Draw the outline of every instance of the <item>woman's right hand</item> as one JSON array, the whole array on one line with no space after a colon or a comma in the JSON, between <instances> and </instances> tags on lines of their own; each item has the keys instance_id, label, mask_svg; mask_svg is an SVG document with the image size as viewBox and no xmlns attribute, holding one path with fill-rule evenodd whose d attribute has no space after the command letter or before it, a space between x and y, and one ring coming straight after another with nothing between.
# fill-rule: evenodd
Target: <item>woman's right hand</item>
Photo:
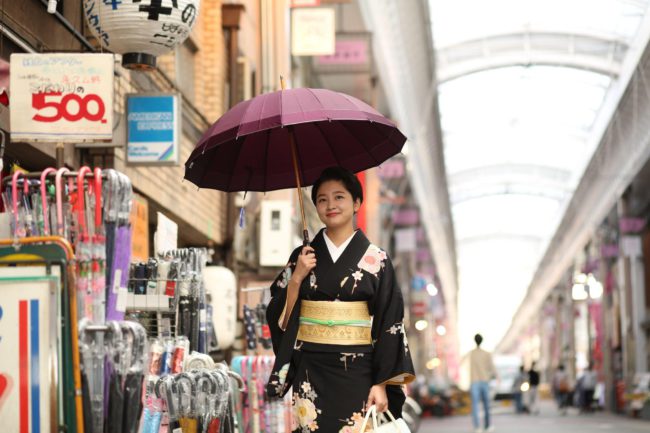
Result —
<instances>
[{"instance_id":1,"label":"woman's right hand","mask_svg":"<svg viewBox=\"0 0 650 433\"><path fill-rule=\"evenodd\" d=\"M309 246L304 246L300 254L297 259L297 263L295 269L291 278L297 280L296 282L300 285L302 282L310 273L316 266L316 258L315 253L313 248Z\"/></svg>"}]
</instances>

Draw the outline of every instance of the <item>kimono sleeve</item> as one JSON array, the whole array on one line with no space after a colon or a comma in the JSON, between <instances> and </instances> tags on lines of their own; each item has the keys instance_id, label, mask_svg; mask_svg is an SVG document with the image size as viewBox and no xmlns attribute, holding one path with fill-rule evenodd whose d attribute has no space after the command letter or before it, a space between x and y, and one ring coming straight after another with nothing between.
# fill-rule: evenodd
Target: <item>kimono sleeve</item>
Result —
<instances>
[{"instance_id":1,"label":"kimono sleeve","mask_svg":"<svg viewBox=\"0 0 650 433\"><path fill-rule=\"evenodd\" d=\"M271 332L272 342L274 353L278 353L279 348L284 332L279 325L280 319L284 317L288 282L295 267L296 259L300 251L300 247L291 254L288 264L276 278L270 288L271 294L271 299L267 307L266 316L269 327Z\"/></svg>"},{"instance_id":2,"label":"kimono sleeve","mask_svg":"<svg viewBox=\"0 0 650 433\"><path fill-rule=\"evenodd\" d=\"M395 273L390 259L386 257L384 266L378 275L379 282L373 305L373 316L372 333L374 342L373 359L373 379L375 384L398 385L408 384L414 380L415 375L403 321L404 315L404 303L401 291L397 283Z\"/></svg>"}]
</instances>

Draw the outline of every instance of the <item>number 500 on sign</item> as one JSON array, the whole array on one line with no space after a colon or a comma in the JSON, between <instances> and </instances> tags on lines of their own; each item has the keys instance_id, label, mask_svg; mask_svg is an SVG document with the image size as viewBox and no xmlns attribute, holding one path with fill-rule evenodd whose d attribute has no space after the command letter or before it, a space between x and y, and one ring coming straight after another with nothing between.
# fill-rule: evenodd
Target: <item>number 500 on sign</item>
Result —
<instances>
[{"instance_id":1,"label":"number 500 on sign","mask_svg":"<svg viewBox=\"0 0 650 433\"><path fill-rule=\"evenodd\" d=\"M114 56L110 54L64 54L12 54L11 59L11 141L80 142L105 141L112 139L113 93Z\"/></svg>"}]
</instances>

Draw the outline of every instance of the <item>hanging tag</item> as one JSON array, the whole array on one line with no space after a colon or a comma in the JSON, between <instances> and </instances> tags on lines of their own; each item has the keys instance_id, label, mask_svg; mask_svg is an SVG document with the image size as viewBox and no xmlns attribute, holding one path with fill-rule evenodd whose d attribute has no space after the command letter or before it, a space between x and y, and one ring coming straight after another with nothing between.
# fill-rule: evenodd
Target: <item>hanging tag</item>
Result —
<instances>
[{"instance_id":1,"label":"hanging tag","mask_svg":"<svg viewBox=\"0 0 650 433\"><path fill-rule=\"evenodd\" d=\"M112 286L113 293L114 293L118 294L121 283L121 279L122 271L121 269L116 269L114 273L113 280L113 288Z\"/></svg>"},{"instance_id":2,"label":"hanging tag","mask_svg":"<svg viewBox=\"0 0 650 433\"><path fill-rule=\"evenodd\" d=\"M240 208L239 223L239 227L243 229L244 228L245 220L245 208L243 207Z\"/></svg>"},{"instance_id":3,"label":"hanging tag","mask_svg":"<svg viewBox=\"0 0 650 433\"><path fill-rule=\"evenodd\" d=\"M128 289L124 287L119 287L117 294L117 298L115 310L119 312L125 312L127 307Z\"/></svg>"}]
</instances>

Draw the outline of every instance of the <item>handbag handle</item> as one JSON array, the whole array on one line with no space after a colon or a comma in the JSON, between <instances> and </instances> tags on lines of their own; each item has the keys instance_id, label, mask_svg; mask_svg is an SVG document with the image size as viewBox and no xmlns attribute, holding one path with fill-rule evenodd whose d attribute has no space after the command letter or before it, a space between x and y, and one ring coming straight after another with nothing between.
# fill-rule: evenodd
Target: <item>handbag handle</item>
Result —
<instances>
[{"instance_id":1,"label":"handbag handle","mask_svg":"<svg viewBox=\"0 0 650 433\"><path fill-rule=\"evenodd\" d=\"M366 431L367 425L371 416L372 416L373 424L373 431L378 427L377 414L377 410L376 405L372 405L368 410L365 416L359 433L363 433Z\"/></svg>"},{"instance_id":2,"label":"handbag handle","mask_svg":"<svg viewBox=\"0 0 650 433\"><path fill-rule=\"evenodd\" d=\"M370 416L372 416L373 422L373 432L379 427L377 416L377 409L375 405L372 405L368 410L365 417L360 430L360 433L365 433L365 430L369 421ZM386 410L385 414L387 415L395 427L395 431L398 433L401 433L395 418L389 410Z\"/></svg>"}]
</instances>

